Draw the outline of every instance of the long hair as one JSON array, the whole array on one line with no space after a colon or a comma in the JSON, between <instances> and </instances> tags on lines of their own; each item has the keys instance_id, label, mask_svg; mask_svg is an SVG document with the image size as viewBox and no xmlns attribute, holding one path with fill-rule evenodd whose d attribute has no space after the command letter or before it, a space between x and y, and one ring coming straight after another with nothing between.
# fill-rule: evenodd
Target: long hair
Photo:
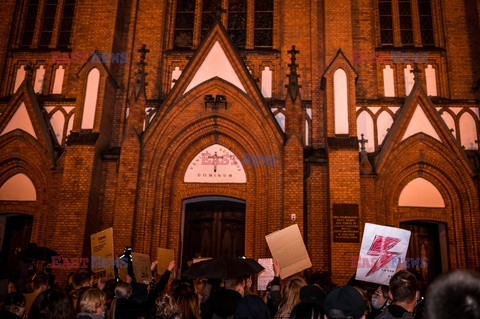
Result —
<instances>
[{"instance_id":1,"label":"long hair","mask_svg":"<svg viewBox=\"0 0 480 319\"><path fill-rule=\"evenodd\" d=\"M305 279L298 277L292 277L289 281L285 287L283 295L283 299L279 306L279 309L275 317L276 318L288 318L291 312L295 305L297 305L300 301L300 288L306 285Z\"/></svg>"},{"instance_id":2,"label":"long hair","mask_svg":"<svg viewBox=\"0 0 480 319\"><path fill-rule=\"evenodd\" d=\"M183 294L178 296L176 300L177 304L180 309L182 319L201 319L200 310L199 299L197 295L193 293Z\"/></svg>"},{"instance_id":3,"label":"long hair","mask_svg":"<svg viewBox=\"0 0 480 319\"><path fill-rule=\"evenodd\" d=\"M120 299L128 299L132 293L132 288L130 284L123 282L118 282L114 290L115 296L111 304L111 319L115 319L116 314L117 300Z\"/></svg>"},{"instance_id":4,"label":"long hair","mask_svg":"<svg viewBox=\"0 0 480 319\"><path fill-rule=\"evenodd\" d=\"M180 311L174 299L170 295L166 294L157 298L155 302L155 313L153 318L158 319L177 319L181 318Z\"/></svg>"},{"instance_id":5,"label":"long hair","mask_svg":"<svg viewBox=\"0 0 480 319\"><path fill-rule=\"evenodd\" d=\"M52 318L61 319L72 319L74 315L73 307L70 299L66 293L59 289L51 288L39 294L36 298L30 310L29 319L48 319Z\"/></svg>"},{"instance_id":6,"label":"long hair","mask_svg":"<svg viewBox=\"0 0 480 319\"><path fill-rule=\"evenodd\" d=\"M106 294L102 291L97 288L88 288L82 296L79 303L81 312L90 313L95 314L98 308L105 304L106 298Z\"/></svg>"}]
</instances>

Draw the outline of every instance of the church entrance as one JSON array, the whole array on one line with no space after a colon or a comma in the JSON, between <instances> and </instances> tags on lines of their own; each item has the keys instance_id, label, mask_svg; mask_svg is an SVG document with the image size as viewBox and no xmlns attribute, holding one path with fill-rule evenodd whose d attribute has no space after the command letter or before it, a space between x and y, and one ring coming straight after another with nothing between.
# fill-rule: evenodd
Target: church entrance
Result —
<instances>
[{"instance_id":1,"label":"church entrance","mask_svg":"<svg viewBox=\"0 0 480 319\"><path fill-rule=\"evenodd\" d=\"M186 268L187 263L195 258L204 257L210 257L214 258L224 256L236 257L243 256L244 252L245 222L245 202L240 200L226 197L202 197L184 201L184 221L183 234L182 257L182 266Z\"/></svg>"},{"instance_id":2,"label":"church entrance","mask_svg":"<svg viewBox=\"0 0 480 319\"><path fill-rule=\"evenodd\" d=\"M14 272L18 265L17 254L29 245L31 235L33 222L33 217L28 215L12 214L6 214L4 215L0 215L0 274L13 275Z\"/></svg>"},{"instance_id":3,"label":"church entrance","mask_svg":"<svg viewBox=\"0 0 480 319\"><path fill-rule=\"evenodd\" d=\"M421 260L419 264L410 262L410 270L418 275L421 283L421 287L425 287L433 281L440 274L448 270L448 257L446 231L446 225L441 223L422 221L409 221L400 223L400 227L411 231L411 237L406 258L413 260L420 258Z\"/></svg>"}]
</instances>

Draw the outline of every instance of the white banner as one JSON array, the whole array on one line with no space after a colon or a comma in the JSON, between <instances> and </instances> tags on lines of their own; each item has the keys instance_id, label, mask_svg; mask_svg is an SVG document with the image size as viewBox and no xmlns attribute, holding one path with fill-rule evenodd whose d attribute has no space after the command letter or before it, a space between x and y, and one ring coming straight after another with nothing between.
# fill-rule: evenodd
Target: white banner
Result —
<instances>
[{"instance_id":1,"label":"white banner","mask_svg":"<svg viewBox=\"0 0 480 319\"><path fill-rule=\"evenodd\" d=\"M258 263L266 269L258 275L257 285L257 289L261 291L262 291L266 290L268 283L273 280L274 276L273 263L273 259L271 258L260 258L259 260L258 258Z\"/></svg>"},{"instance_id":2,"label":"white banner","mask_svg":"<svg viewBox=\"0 0 480 319\"><path fill-rule=\"evenodd\" d=\"M388 285L390 279L396 271L397 267L401 261L405 260L410 238L411 232L403 229L373 224L367 223L365 225L356 275L356 279L359 280L381 284Z\"/></svg>"}]
</instances>

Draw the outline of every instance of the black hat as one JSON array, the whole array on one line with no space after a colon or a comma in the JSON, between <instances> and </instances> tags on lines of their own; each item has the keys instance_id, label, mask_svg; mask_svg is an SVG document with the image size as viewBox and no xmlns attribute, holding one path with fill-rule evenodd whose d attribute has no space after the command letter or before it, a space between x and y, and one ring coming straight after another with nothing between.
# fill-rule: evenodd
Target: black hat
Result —
<instances>
[{"instance_id":1,"label":"black hat","mask_svg":"<svg viewBox=\"0 0 480 319\"><path fill-rule=\"evenodd\" d=\"M323 305L326 295L325 291L320 287L316 285L307 285L300 288L300 298L301 302L315 302L321 305Z\"/></svg>"},{"instance_id":2,"label":"black hat","mask_svg":"<svg viewBox=\"0 0 480 319\"><path fill-rule=\"evenodd\" d=\"M341 286L343 287L338 287L333 290L326 296L324 304L324 309L327 314L328 318L333 319L347 318L358 319L362 317L367 309L366 305L361 293L356 289L350 286Z\"/></svg>"}]
</instances>

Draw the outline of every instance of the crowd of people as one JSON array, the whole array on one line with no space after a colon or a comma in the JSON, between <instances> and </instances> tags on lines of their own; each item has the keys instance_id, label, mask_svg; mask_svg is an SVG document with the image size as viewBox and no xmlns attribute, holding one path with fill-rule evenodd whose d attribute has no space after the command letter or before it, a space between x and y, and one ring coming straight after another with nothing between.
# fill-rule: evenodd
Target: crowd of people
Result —
<instances>
[{"instance_id":1,"label":"crowd of people","mask_svg":"<svg viewBox=\"0 0 480 319\"><path fill-rule=\"evenodd\" d=\"M130 273L125 281L117 280L104 281L95 278L89 269L81 269L68 275L68 284L61 289L48 268L48 263L27 280L21 279L8 282L8 295L2 296L0 318L46 319L50 318L63 319L139 319L219 319L223 318L246 319L333 319L348 318L352 319L429 318L465 318L480 319L480 275L467 270L455 270L437 278L429 287L424 298L420 295L416 276L407 270L400 270L391 277L389 285L377 285L358 281L353 278L344 286L335 287L331 282L306 275L280 279L280 265L274 261L274 278L268 285L266 291L256 293L252 287L252 278L210 279L170 279L176 263L172 260L163 274L154 274L156 262L152 263L154 278L149 284L136 282Z\"/></svg>"}]
</instances>

